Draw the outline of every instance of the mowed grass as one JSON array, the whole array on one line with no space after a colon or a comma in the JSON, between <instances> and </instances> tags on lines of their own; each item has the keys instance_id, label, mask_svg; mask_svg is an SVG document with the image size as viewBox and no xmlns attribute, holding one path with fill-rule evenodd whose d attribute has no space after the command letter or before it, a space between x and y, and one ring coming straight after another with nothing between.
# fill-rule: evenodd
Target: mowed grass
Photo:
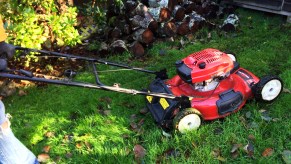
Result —
<instances>
[{"instance_id":1,"label":"mowed grass","mask_svg":"<svg viewBox=\"0 0 291 164\"><path fill-rule=\"evenodd\" d=\"M278 99L271 103L252 101L248 102L242 110L221 120L206 122L196 131L183 135L176 133L170 138L164 137L149 113L144 115L139 112L146 104L144 96L134 95L74 87L50 85L46 87L31 87L24 89L28 94L24 96L15 95L4 100L7 112L12 115L12 128L16 136L30 149L37 155L47 152L51 159L47 162L66 163L134 163L133 161L144 163L217 163L223 162L230 163L284 163L282 156L283 150L291 150L291 135L290 110L291 94L286 91L281 94ZM157 43L148 51L147 61L131 61L130 65L156 70L167 68L171 77L175 74L174 64L176 60L183 58L191 53L210 47L222 50L230 50L237 54L237 59L241 66L249 70L259 77L270 74L274 74L281 77L287 90L291 90L291 24L285 24L283 17L250 10L239 9L238 13L240 18L239 32L225 34L225 33L203 29L195 36L199 36L199 40L193 40L181 49L177 49L180 41ZM120 83L121 87L140 89L146 88L155 76L132 71L118 71L116 72L104 72L100 74L101 81L109 85ZM134 145L141 145L145 150L146 154L141 160L135 160ZM78 75L77 79L94 82L92 74L84 72ZM127 62L129 54L113 57L109 60ZM248 144L253 145L254 149L252 157L242 148ZM267 110L270 121L262 120L262 110ZM138 132L131 130L134 125L141 125ZM240 146L234 153L230 152L236 143ZM266 156L263 152L268 148L273 151ZM111 69L113 67L101 66L103 70ZM161 50L165 52L164 56L159 54ZM206 38L211 32L211 39Z\"/></svg>"}]
</instances>

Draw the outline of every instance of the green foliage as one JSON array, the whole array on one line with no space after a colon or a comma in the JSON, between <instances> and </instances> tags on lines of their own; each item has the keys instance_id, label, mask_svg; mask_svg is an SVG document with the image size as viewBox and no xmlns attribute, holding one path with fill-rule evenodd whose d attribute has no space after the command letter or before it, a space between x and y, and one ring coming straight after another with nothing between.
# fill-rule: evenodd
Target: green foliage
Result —
<instances>
[{"instance_id":1,"label":"green foliage","mask_svg":"<svg viewBox=\"0 0 291 164\"><path fill-rule=\"evenodd\" d=\"M108 8L107 4L106 6L107 0L92 0L88 2L90 3L84 3L81 5L77 6L80 13L82 15L88 18L93 20L93 23L98 24L96 25L101 25L106 23L106 8ZM124 4L123 4L122 0L114 0L114 2L115 6L119 9L123 8ZM109 11L113 9L109 7Z\"/></svg>"},{"instance_id":2,"label":"green foliage","mask_svg":"<svg viewBox=\"0 0 291 164\"><path fill-rule=\"evenodd\" d=\"M44 47L52 49L56 46L62 46L67 45L71 46L75 45L80 42L78 31L74 27L77 23L77 11L76 7L71 7L62 2L63 3L58 3L53 0L26 0L20 2L16 0L3 0L0 4L0 11L6 21L6 26L9 33L8 41L13 43L13 44L31 48L36 48L40 49L43 45Z\"/></svg>"}]
</instances>

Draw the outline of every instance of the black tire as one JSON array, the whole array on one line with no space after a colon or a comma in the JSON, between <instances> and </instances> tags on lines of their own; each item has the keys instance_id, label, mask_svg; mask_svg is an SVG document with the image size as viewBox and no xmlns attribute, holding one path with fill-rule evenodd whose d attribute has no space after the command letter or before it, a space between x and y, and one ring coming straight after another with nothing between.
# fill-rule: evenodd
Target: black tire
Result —
<instances>
[{"instance_id":1,"label":"black tire","mask_svg":"<svg viewBox=\"0 0 291 164\"><path fill-rule=\"evenodd\" d=\"M175 130L177 130L181 133L185 133L188 131L195 130L199 128L201 124L201 119L200 115L201 115L196 109L192 108L188 108L179 112L175 117L173 121L173 125Z\"/></svg>"},{"instance_id":2,"label":"black tire","mask_svg":"<svg viewBox=\"0 0 291 164\"><path fill-rule=\"evenodd\" d=\"M270 102L274 100L279 96L283 89L283 85L282 81L278 76L274 75L269 75L260 79L260 81L254 86L253 91L256 100Z\"/></svg>"}]
</instances>

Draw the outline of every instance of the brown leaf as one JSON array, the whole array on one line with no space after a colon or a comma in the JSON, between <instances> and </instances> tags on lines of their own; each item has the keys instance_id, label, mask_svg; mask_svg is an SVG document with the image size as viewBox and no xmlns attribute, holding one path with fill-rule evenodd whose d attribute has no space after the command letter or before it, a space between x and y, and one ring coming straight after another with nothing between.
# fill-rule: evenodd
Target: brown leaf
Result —
<instances>
[{"instance_id":1,"label":"brown leaf","mask_svg":"<svg viewBox=\"0 0 291 164\"><path fill-rule=\"evenodd\" d=\"M239 153L238 149L239 151L239 148L243 145L241 144L234 144L231 150L231 157L234 159L238 157Z\"/></svg>"},{"instance_id":2,"label":"brown leaf","mask_svg":"<svg viewBox=\"0 0 291 164\"><path fill-rule=\"evenodd\" d=\"M138 122L138 126L142 126L144 123L145 119L143 118Z\"/></svg>"},{"instance_id":3,"label":"brown leaf","mask_svg":"<svg viewBox=\"0 0 291 164\"><path fill-rule=\"evenodd\" d=\"M23 90L19 90L18 95L21 96L26 96L28 94Z\"/></svg>"},{"instance_id":4,"label":"brown leaf","mask_svg":"<svg viewBox=\"0 0 291 164\"><path fill-rule=\"evenodd\" d=\"M137 124L135 122L131 122L130 125L131 129L134 130L138 128Z\"/></svg>"},{"instance_id":5,"label":"brown leaf","mask_svg":"<svg viewBox=\"0 0 291 164\"><path fill-rule=\"evenodd\" d=\"M240 117L239 118L239 119L243 125L244 127L248 129L249 128L248 123L244 117L242 116Z\"/></svg>"},{"instance_id":6,"label":"brown leaf","mask_svg":"<svg viewBox=\"0 0 291 164\"><path fill-rule=\"evenodd\" d=\"M162 159L166 158L167 159L173 157L175 158L176 157L180 156L180 154L179 150L172 148L169 149L163 152L162 156L161 157Z\"/></svg>"},{"instance_id":7,"label":"brown leaf","mask_svg":"<svg viewBox=\"0 0 291 164\"><path fill-rule=\"evenodd\" d=\"M47 162L50 158L50 156L48 154L44 153L40 154L39 154L37 158L38 161L41 162Z\"/></svg>"},{"instance_id":8,"label":"brown leaf","mask_svg":"<svg viewBox=\"0 0 291 164\"><path fill-rule=\"evenodd\" d=\"M26 86L32 83L32 82L26 80L22 80L20 81L22 85Z\"/></svg>"},{"instance_id":9,"label":"brown leaf","mask_svg":"<svg viewBox=\"0 0 291 164\"><path fill-rule=\"evenodd\" d=\"M125 147L125 155L129 155L131 151L128 147Z\"/></svg>"},{"instance_id":10,"label":"brown leaf","mask_svg":"<svg viewBox=\"0 0 291 164\"><path fill-rule=\"evenodd\" d=\"M197 148L197 146L195 142L192 142L191 145L195 148Z\"/></svg>"},{"instance_id":11,"label":"brown leaf","mask_svg":"<svg viewBox=\"0 0 291 164\"><path fill-rule=\"evenodd\" d=\"M76 148L80 149L81 147L82 149L82 144L83 143L80 142L76 143Z\"/></svg>"},{"instance_id":12,"label":"brown leaf","mask_svg":"<svg viewBox=\"0 0 291 164\"><path fill-rule=\"evenodd\" d=\"M138 144L134 146L134 154L136 159L140 159L144 157L146 154L146 150L140 145Z\"/></svg>"},{"instance_id":13,"label":"brown leaf","mask_svg":"<svg viewBox=\"0 0 291 164\"><path fill-rule=\"evenodd\" d=\"M213 149L213 151L211 153L213 156L214 157L216 158L220 156L221 152L219 148L217 148Z\"/></svg>"},{"instance_id":14,"label":"brown leaf","mask_svg":"<svg viewBox=\"0 0 291 164\"><path fill-rule=\"evenodd\" d=\"M239 151L235 151L234 153L231 153L231 157L234 159L236 159L239 155Z\"/></svg>"},{"instance_id":15,"label":"brown leaf","mask_svg":"<svg viewBox=\"0 0 291 164\"><path fill-rule=\"evenodd\" d=\"M222 162L225 162L226 160L224 157L220 156L219 155L216 159Z\"/></svg>"},{"instance_id":16,"label":"brown leaf","mask_svg":"<svg viewBox=\"0 0 291 164\"><path fill-rule=\"evenodd\" d=\"M248 137L249 140L254 141L255 141L255 136L252 134L251 133Z\"/></svg>"},{"instance_id":17,"label":"brown leaf","mask_svg":"<svg viewBox=\"0 0 291 164\"><path fill-rule=\"evenodd\" d=\"M91 150L91 146L92 147L90 143L86 141L85 142L85 143L87 150Z\"/></svg>"},{"instance_id":18,"label":"brown leaf","mask_svg":"<svg viewBox=\"0 0 291 164\"><path fill-rule=\"evenodd\" d=\"M274 151L273 150L272 148L267 148L263 151L262 156L264 157L268 157L272 155Z\"/></svg>"},{"instance_id":19,"label":"brown leaf","mask_svg":"<svg viewBox=\"0 0 291 164\"><path fill-rule=\"evenodd\" d=\"M145 108L140 109L140 113L143 114L147 114L149 112L148 108L144 107Z\"/></svg>"},{"instance_id":20,"label":"brown leaf","mask_svg":"<svg viewBox=\"0 0 291 164\"><path fill-rule=\"evenodd\" d=\"M130 122L134 122L137 118L136 114L132 114L130 117Z\"/></svg>"},{"instance_id":21,"label":"brown leaf","mask_svg":"<svg viewBox=\"0 0 291 164\"><path fill-rule=\"evenodd\" d=\"M54 132L49 131L45 133L45 136L48 138L54 137Z\"/></svg>"},{"instance_id":22,"label":"brown leaf","mask_svg":"<svg viewBox=\"0 0 291 164\"><path fill-rule=\"evenodd\" d=\"M48 145L47 145L43 147L43 152L48 153L50 151L51 147Z\"/></svg>"},{"instance_id":23,"label":"brown leaf","mask_svg":"<svg viewBox=\"0 0 291 164\"><path fill-rule=\"evenodd\" d=\"M108 97L103 97L99 99L99 101L103 102L107 102L105 103L110 104L112 101L112 99Z\"/></svg>"},{"instance_id":24,"label":"brown leaf","mask_svg":"<svg viewBox=\"0 0 291 164\"><path fill-rule=\"evenodd\" d=\"M216 127L213 131L213 132L215 135L219 135L223 133L223 128L220 127Z\"/></svg>"},{"instance_id":25,"label":"brown leaf","mask_svg":"<svg viewBox=\"0 0 291 164\"><path fill-rule=\"evenodd\" d=\"M105 116L109 116L111 113L111 111L109 110L104 110L103 113Z\"/></svg>"},{"instance_id":26,"label":"brown leaf","mask_svg":"<svg viewBox=\"0 0 291 164\"><path fill-rule=\"evenodd\" d=\"M70 152L69 152L64 155L68 158L70 158L74 155Z\"/></svg>"}]
</instances>

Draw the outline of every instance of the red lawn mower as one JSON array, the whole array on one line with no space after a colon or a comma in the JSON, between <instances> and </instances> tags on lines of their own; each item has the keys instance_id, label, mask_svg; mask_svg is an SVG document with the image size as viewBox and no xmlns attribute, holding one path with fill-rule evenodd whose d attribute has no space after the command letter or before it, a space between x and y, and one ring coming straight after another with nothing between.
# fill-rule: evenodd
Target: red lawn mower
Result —
<instances>
[{"instance_id":1,"label":"red lawn mower","mask_svg":"<svg viewBox=\"0 0 291 164\"><path fill-rule=\"evenodd\" d=\"M247 100L254 98L269 102L277 98L281 92L283 87L282 81L279 77L271 75L264 77L260 79L250 72L240 67L233 53L222 52L216 49L209 48L192 54L185 58L176 62L177 75L168 80L166 70L154 71L138 68L94 58L85 57L42 50L38 50L20 47L16 47L16 50L22 51L22 55L26 55L30 52L35 52L42 56L59 57L78 60L85 60L92 66L95 77L96 84L74 81L73 78L76 73L72 70L66 70L63 74L67 77L63 79L47 79L40 77L35 77L35 73L24 70L12 70L7 68L7 63L6 59L0 59L0 77L14 79L18 79L56 84L106 90L131 94L138 94L146 96L146 105L153 117L156 123L162 128L164 132L169 132L173 130L177 130L182 133L191 130L197 129L201 124L201 120L212 120L224 117L239 110L243 107ZM97 64L104 64L156 75L156 77L146 90L139 90L122 88L117 86L109 86L100 82L97 68Z\"/></svg>"}]
</instances>

